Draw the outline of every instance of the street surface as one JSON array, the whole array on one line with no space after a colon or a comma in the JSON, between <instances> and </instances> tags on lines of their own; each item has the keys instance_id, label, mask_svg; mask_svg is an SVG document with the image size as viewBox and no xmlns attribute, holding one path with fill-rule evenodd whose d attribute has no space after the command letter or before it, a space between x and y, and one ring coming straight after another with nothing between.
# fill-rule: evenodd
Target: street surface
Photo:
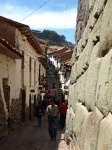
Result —
<instances>
[{"instance_id":1,"label":"street surface","mask_svg":"<svg viewBox=\"0 0 112 150\"><path fill-rule=\"evenodd\" d=\"M47 120L44 115L42 119L42 126L40 127L38 127L37 120L37 118L33 118L35 119L31 121L23 122L20 127L21 128L19 128L12 132L11 133L8 137L1 140L0 143L0 150L68 150L68 146L65 142L64 140L64 136L65 130L60 130L58 131L56 140L51 141L48 132L48 124ZM59 80L56 75L55 73L55 69L51 67L50 68L48 71L48 76L47 74L49 88L52 88L53 81L54 82L56 83L55 89L58 90Z\"/></svg>"},{"instance_id":2,"label":"street surface","mask_svg":"<svg viewBox=\"0 0 112 150\"><path fill-rule=\"evenodd\" d=\"M0 142L0 150L68 150L68 144L67 146L64 140L64 130L59 130L57 134L57 138L56 141L51 141L49 136L47 128L48 128L48 123L44 115L43 117L42 126L40 127L38 127L37 122L37 118L34 118L34 120L29 122L24 123L24 125L15 131L11 133L8 137L1 141Z\"/></svg>"}]
</instances>

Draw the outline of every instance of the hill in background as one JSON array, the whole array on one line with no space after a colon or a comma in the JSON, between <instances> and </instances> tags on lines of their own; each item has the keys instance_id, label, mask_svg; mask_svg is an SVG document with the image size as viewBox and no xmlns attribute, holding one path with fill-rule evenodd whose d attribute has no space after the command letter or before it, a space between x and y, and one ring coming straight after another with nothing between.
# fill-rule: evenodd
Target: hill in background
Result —
<instances>
[{"instance_id":1,"label":"hill in background","mask_svg":"<svg viewBox=\"0 0 112 150\"><path fill-rule=\"evenodd\" d=\"M53 46L51 45L56 46L54 45L59 46L65 46L66 45L71 48L74 48L74 44L73 44L70 42L66 41L66 39L64 35L60 35L58 34L54 31L46 30L41 31L43 32L36 30L32 30L33 34L38 38L44 40L44 42L48 45L49 45Z\"/></svg>"}]
</instances>

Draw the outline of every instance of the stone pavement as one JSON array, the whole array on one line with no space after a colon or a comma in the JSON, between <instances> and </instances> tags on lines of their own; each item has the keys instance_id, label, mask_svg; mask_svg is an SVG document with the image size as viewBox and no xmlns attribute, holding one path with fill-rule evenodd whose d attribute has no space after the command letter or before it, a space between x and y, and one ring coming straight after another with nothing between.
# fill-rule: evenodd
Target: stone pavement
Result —
<instances>
[{"instance_id":1,"label":"stone pavement","mask_svg":"<svg viewBox=\"0 0 112 150\"><path fill-rule=\"evenodd\" d=\"M9 135L4 141L0 142L0 150L68 150L68 145L65 143L64 138L64 130L62 131L63 130L58 131L57 137L56 141L51 141L49 135L48 136L47 123L47 119L46 121L45 116L43 116L42 120L43 118L42 126L40 127L37 126L37 120L35 117L33 121L32 121L25 123L26 124L14 132Z\"/></svg>"}]
</instances>

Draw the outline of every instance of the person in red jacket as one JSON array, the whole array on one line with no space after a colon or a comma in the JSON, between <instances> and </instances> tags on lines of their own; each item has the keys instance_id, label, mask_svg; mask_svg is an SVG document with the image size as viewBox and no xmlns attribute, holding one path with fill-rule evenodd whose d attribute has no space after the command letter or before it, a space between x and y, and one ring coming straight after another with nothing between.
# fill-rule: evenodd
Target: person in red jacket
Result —
<instances>
[{"instance_id":1,"label":"person in red jacket","mask_svg":"<svg viewBox=\"0 0 112 150\"><path fill-rule=\"evenodd\" d=\"M60 119L60 127L62 130L65 126L66 114L67 109L66 105L62 100L60 105L59 105Z\"/></svg>"}]
</instances>

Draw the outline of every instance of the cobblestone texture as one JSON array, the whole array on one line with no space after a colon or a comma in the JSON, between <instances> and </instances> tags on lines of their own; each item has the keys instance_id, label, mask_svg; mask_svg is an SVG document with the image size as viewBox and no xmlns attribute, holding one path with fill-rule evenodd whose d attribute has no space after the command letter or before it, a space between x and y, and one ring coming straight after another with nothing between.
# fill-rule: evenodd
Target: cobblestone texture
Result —
<instances>
[{"instance_id":1,"label":"cobblestone texture","mask_svg":"<svg viewBox=\"0 0 112 150\"><path fill-rule=\"evenodd\" d=\"M63 130L58 131L57 137L56 141L51 141L49 136L48 134L47 125L48 125L46 120L45 119L45 115L43 118L43 122L41 127L39 127L37 126L37 122L36 117L32 122L28 122L23 125L25 126L23 126L14 132L10 134L7 138L0 142L0 150L68 150L68 144L67 146L64 140L64 130L62 131Z\"/></svg>"}]
</instances>

